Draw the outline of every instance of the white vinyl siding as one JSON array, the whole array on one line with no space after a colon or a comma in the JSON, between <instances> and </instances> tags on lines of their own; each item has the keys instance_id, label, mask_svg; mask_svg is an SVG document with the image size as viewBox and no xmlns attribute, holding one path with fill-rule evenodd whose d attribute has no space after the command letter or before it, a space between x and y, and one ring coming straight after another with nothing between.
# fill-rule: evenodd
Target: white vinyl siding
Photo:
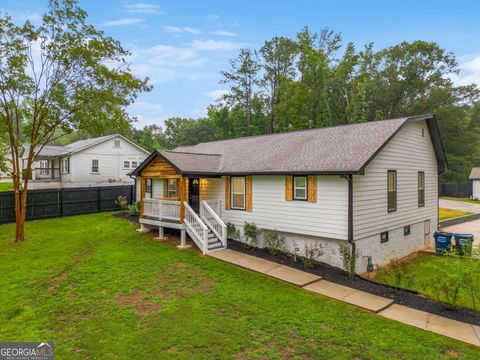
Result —
<instances>
[{"instance_id":1,"label":"white vinyl siding","mask_svg":"<svg viewBox=\"0 0 480 360\"><path fill-rule=\"evenodd\" d=\"M243 228L245 221L254 222L260 228L314 236L346 240L347 236L348 202L348 182L338 176L317 176L317 203L311 203L304 201L285 201L285 177L274 175L252 176L252 192L253 212L248 212L233 210L225 210L225 183L224 178L218 179L202 179L201 194L201 200L212 199L220 199L222 204L221 211L221 218L225 223L231 222L239 229Z\"/></svg>"},{"instance_id":2,"label":"white vinyl siding","mask_svg":"<svg viewBox=\"0 0 480 360\"><path fill-rule=\"evenodd\" d=\"M407 225L430 219L432 231L437 228L438 186L437 161L425 120L406 125L382 150L365 169L365 175L354 176L353 180L354 224L354 238L359 239L393 229L402 228ZM389 213L387 209L387 172L394 168L397 172L397 207L395 212ZM418 171L425 171L425 207L418 207ZM422 128L426 132L422 138Z\"/></svg>"}]
</instances>

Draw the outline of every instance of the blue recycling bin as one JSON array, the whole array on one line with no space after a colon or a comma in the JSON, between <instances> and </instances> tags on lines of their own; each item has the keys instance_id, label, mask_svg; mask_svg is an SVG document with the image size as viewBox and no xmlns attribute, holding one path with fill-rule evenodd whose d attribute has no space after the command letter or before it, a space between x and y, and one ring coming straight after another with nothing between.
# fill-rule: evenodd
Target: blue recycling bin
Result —
<instances>
[{"instance_id":1,"label":"blue recycling bin","mask_svg":"<svg viewBox=\"0 0 480 360\"><path fill-rule=\"evenodd\" d=\"M474 239L474 235L466 233L467 234L462 234L456 233L455 235L454 233L455 244L456 250L458 255L465 256L471 256L472 254L472 248Z\"/></svg>"},{"instance_id":2,"label":"blue recycling bin","mask_svg":"<svg viewBox=\"0 0 480 360\"><path fill-rule=\"evenodd\" d=\"M451 249L451 244L453 235L452 233L440 232L438 232L438 231L434 233L435 244L435 248L437 253L442 253L449 252Z\"/></svg>"}]
</instances>

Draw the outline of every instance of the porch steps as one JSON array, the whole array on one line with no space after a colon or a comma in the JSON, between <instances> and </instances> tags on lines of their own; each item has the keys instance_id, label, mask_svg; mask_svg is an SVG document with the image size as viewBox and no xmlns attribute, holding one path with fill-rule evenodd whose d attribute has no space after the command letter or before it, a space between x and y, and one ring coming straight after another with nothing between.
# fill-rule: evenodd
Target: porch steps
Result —
<instances>
[{"instance_id":1,"label":"porch steps","mask_svg":"<svg viewBox=\"0 0 480 360\"><path fill-rule=\"evenodd\" d=\"M220 249L224 248L223 244L213 232L209 227L208 232L208 250L211 251Z\"/></svg>"}]
</instances>

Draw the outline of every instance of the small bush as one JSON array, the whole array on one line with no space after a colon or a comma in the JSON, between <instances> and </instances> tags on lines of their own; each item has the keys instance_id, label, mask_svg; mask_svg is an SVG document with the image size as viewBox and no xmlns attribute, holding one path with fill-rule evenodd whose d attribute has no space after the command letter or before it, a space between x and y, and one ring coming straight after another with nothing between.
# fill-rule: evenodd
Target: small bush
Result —
<instances>
[{"instance_id":1,"label":"small bush","mask_svg":"<svg viewBox=\"0 0 480 360\"><path fill-rule=\"evenodd\" d=\"M249 244L254 244L254 245L258 244L258 236L260 233L260 229L256 226L254 222L251 223L245 222L243 229L244 229L244 233L245 241Z\"/></svg>"},{"instance_id":2,"label":"small bush","mask_svg":"<svg viewBox=\"0 0 480 360\"><path fill-rule=\"evenodd\" d=\"M344 269L347 273L349 278L353 278L355 274L355 263L357 259L359 256L359 251L357 250L356 249L355 254L352 254L352 249L350 244L341 243L339 246L339 253L342 260L343 267Z\"/></svg>"},{"instance_id":3,"label":"small bush","mask_svg":"<svg viewBox=\"0 0 480 360\"><path fill-rule=\"evenodd\" d=\"M300 248L298 244L294 241L293 242L293 249L291 255L292 259L296 264L300 255Z\"/></svg>"},{"instance_id":4,"label":"small bush","mask_svg":"<svg viewBox=\"0 0 480 360\"><path fill-rule=\"evenodd\" d=\"M121 209L125 211L127 210L129 206L128 201L126 196L119 196L115 202Z\"/></svg>"},{"instance_id":5,"label":"small bush","mask_svg":"<svg viewBox=\"0 0 480 360\"><path fill-rule=\"evenodd\" d=\"M279 255L281 253L285 252L285 237L281 235L276 231L269 231L264 234L265 247L270 255L275 256Z\"/></svg>"},{"instance_id":6,"label":"small bush","mask_svg":"<svg viewBox=\"0 0 480 360\"><path fill-rule=\"evenodd\" d=\"M127 207L127 211L129 216L138 216L139 214L139 204L140 203L136 202L134 203L133 203Z\"/></svg>"},{"instance_id":7,"label":"small bush","mask_svg":"<svg viewBox=\"0 0 480 360\"><path fill-rule=\"evenodd\" d=\"M231 239L239 239L240 237L240 231L237 229L236 228L234 224L230 222L227 222L226 227L227 233L227 237Z\"/></svg>"},{"instance_id":8,"label":"small bush","mask_svg":"<svg viewBox=\"0 0 480 360\"><path fill-rule=\"evenodd\" d=\"M317 242L313 242L313 244L311 245L305 244L304 247L304 255L302 258L302 265L306 268L313 268L315 263L318 259L318 257L322 256L324 253L324 249L323 245Z\"/></svg>"}]
</instances>

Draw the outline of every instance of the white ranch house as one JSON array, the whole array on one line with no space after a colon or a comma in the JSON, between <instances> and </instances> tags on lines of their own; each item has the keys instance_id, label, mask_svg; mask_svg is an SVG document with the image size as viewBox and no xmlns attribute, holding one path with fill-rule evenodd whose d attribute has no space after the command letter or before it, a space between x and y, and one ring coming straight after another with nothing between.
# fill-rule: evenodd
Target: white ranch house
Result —
<instances>
[{"instance_id":1,"label":"white ranch house","mask_svg":"<svg viewBox=\"0 0 480 360\"><path fill-rule=\"evenodd\" d=\"M30 177L29 188L33 189L48 188L83 187L121 185L131 185L135 182L128 174L147 158L149 153L134 143L119 134L105 136L81 140L65 146L45 146L36 157L32 167L32 173ZM29 145L24 145L24 156L22 160L22 169L26 166Z\"/></svg>"},{"instance_id":2,"label":"white ranch house","mask_svg":"<svg viewBox=\"0 0 480 360\"><path fill-rule=\"evenodd\" d=\"M204 253L227 247L226 223L231 222L241 231L245 222L254 223L261 229L279 231L286 237L286 246L291 250L294 245L304 250L304 244L321 243L324 247L324 253L319 260L338 267L342 265L338 250L339 243L349 244L360 252L356 272L365 272L368 256L376 264L384 264L393 258L399 258L428 246L438 225L438 175L448 169L435 117L424 115L404 118L309 130L218 141L183 147L170 151L155 151L132 173L137 176L137 197L141 202L141 227L159 227L159 237L163 237L163 227L181 229L183 245L187 233Z\"/></svg>"}]
</instances>

